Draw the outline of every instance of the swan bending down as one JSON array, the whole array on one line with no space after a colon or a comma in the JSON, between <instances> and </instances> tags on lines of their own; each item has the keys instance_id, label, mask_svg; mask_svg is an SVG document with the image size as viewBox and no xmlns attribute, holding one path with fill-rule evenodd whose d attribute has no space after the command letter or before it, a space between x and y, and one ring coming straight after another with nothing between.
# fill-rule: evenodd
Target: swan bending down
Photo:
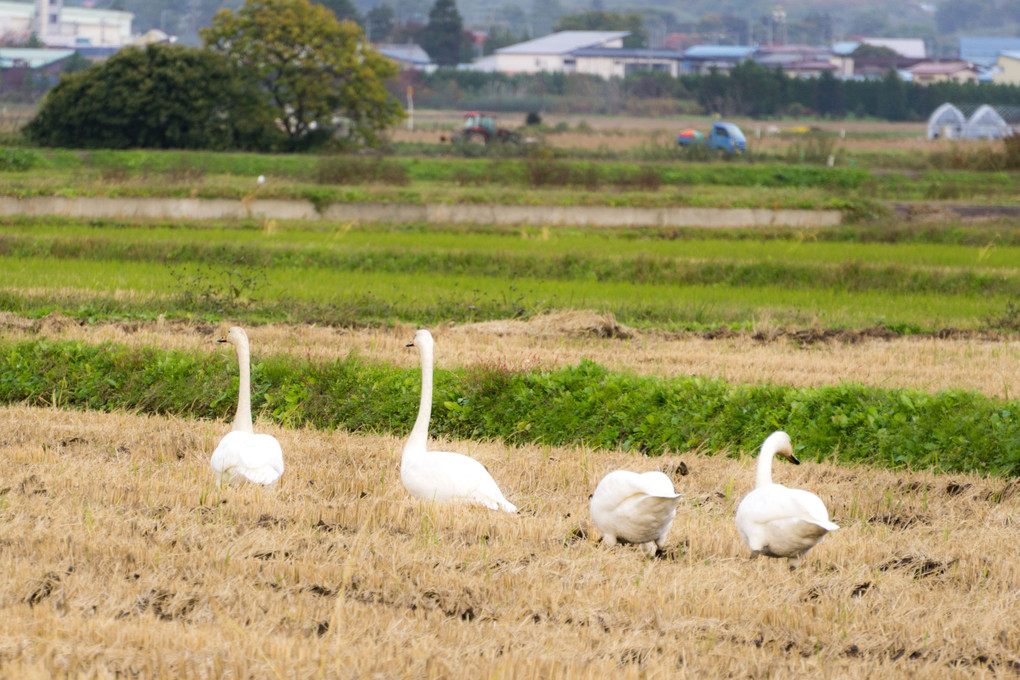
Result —
<instances>
[{"instance_id":1,"label":"swan bending down","mask_svg":"<svg viewBox=\"0 0 1020 680\"><path fill-rule=\"evenodd\" d=\"M794 455L789 435L781 430L771 434L762 445L758 458L755 489L742 499L737 509L735 518L739 534L751 550L752 559L761 554L771 557L786 557L790 559L790 569L797 567L802 556L819 542L829 532L840 528L830 520L827 509L819 497L805 490L791 489L772 482L771 470L773 457L777 454L795 464L801 463Z\"/></svg>"},{"instance_id":2,"label":"swan bending down","mask_svg":"<svg viewBox=\"0 0 1020 680\"><path fill-rule=\"evenodd\" d=\"M401 469L401 481L409 493L418 499L442 502L465 502L513 513L517 511L516 506L506 500L494 480L484 466L476 460L458 453L427 450L428 428L431 414L433 382L434 342L429 330L418 330L408 347L415 346L420 350L422 366L422 384L420 408L412 430L402 452Z\"/></svg>"},{"instance_id":3,"label":"swan bending down","mask_svg":"<svg viewBox=\"0 0 1020 680\"><path fill-rule=\"evenodd\" d=\"M603 477L592 494L590 505L592 520L601 533L606 544L612 546L618 542L638 544L651 556L664 547L665 539L673 521L677 505L681 495L676 493L669 477L663 473L656 471L640 474L625 470L616 470Z\"/></svg>"},{"instance_id":4,"label":"swan bending down","mask_svg":"<svg viewBox=\"0 0 1020 680\"><path fill-rule=\"evenodd\" d=\"M239 327L231 327L226 336L217 341L233 344L239 362L239 397L232 431L222 438L212 455L210 465L220 485L246 479L259 484L268 485L277 481L284 471L282 450L278 441L271 435L254 433L252 424L250 382L250 355L249 342L245 331Z\"/></svg>"}]
</instances>

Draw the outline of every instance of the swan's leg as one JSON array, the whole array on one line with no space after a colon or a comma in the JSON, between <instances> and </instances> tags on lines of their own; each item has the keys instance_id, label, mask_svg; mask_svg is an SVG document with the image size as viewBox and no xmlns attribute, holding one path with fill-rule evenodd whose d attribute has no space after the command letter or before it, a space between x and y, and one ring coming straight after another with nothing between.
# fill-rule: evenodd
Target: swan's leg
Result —
<instances>
[{"instance_id":1,"label":"swan's leg","mask_svg":"<svg viewBox=\"0 0 1020 680\"><path fill-rule=\"evenodd\" d=\"M755 559L758 558L761 553L760 551L756 550L752 550L750 557L751 559Z\"/></svg>"},{"instance_id":2,"label":"swan's leg","mask_svg":"<svg viewBox=\"0 0 1020 680\"><path fill-rule=\"evenodd\" d=\"M655 541L650 541L645 543L641 544L641 548L644 550L647 555L653 557L656 555L658 546Z\"/></svg>"},{"instance_id":3,"label":"swan's leg","mask_svg":"<svg viewBox=\"0 0 1020 680\"><path fill-rule=\"evenodd\" d=\"M609 534L603 534L602 540L605 545L610 546L615 546L617 543L617 539L615 535Z\"/></svg>"},{"instance_id":4,"label":"swan's leg","mask_svg":"<svg viewBox=\"0 0 1020 680\"><path fill-rule=\"evenodd\" d=\"M801 562L801 556L797 555L799 556L789 558L789 568L791 571L797 569Z\"/></svg>"}]
</instances>

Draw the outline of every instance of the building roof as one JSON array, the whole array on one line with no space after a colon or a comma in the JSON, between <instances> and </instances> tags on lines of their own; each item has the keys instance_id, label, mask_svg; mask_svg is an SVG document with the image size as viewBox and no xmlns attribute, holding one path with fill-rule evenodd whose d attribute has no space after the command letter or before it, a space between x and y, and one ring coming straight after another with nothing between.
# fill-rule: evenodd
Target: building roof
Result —
<instances>
[{"instance_id":1,"label":"building roof","mask_svg":"<svg viewBox=\"0 0 1020 680\"><path fill-rule=\"evenodd\" d=\"M502 55L525 54L568 54L579 49L604 46L608 42L615 40L621 40L630 35L630 31L562 31L556 33L495 50L495 53Z\"/></svg>"},{"instance_id":2,"label":"building roof","mask_svg":"<svg viewBox=\"0 0 1020 680\"><path fill-rule=\"evenodd\" d=\"M949 62L920 62L904 69L916 75L938 75L940 74L949 75L957 73L963 70L974 70L972 66L968 63L963 61L953 61Z\"/></svg>"},{"instance_id":3,"label":"building roof","mask_svg":"<svg viewBox=\"0 0 1020 680\"><path fill-rule=\"evenodd\" d=\"M1015 50L1020 51L1020 37L994 37L960 36L960 59L985 66L991 66L996 62L998 53Z\"/></svg>"},{"instance_id":4,"label":"building roof","mask_svg":"<svg viewBox=\"0 0 1020 680\"><path fill-rule=\"evenodd\" d=\"M1009 50L1007 51L1003 51L999 53L999 57L1000 56L1015 60L1020 60L1020 50L1014 51Z\"/></svg>"},{"instance_id":5,"label":"building roof","mask_svg":"<svg viewBox=\"0 0 1020 680\"><path fill-rule=\"evenodd\" d=\"M862 38L861 42L877 47L884 47L889 49L904 57L916 59L923 59L927 58L925 45L923 39L901 38Z\"/></svg>"},{"instance_id":6,"label":"building roof","mask_svg":"<svg viewBox=\"0 0 1020 680\"><path fill-rule=\"evenodd\" d=\"M684 51L685 58L690 59L702 60L745 59L755 52L757 48L749 46L707 45L697 45L691 47Z\"/></svg>"},{"instance_id":7,"label":"building roof","mask_svg":"<svg viewBox=\"0 0 1020 680\"><path fill-rule=\"evenodd\" d=\"M24 48L0 48L0 68L12 68L16 63L26 65L30 68L34 69L43 67L69 57L74 54L75 50L71 49Z\"/></svg>"},{"instance_id":8,"label":"building roof","mask_svg":"<svg viewBox=\"0 0 1020 680\"><path fill-rule=\"evenodd\" d=\"M670 59L681 60L685 57L683 53L671 50L659 49L633 48L607 48L600 47L596 48L585 48L573 51L571 54L578 57L609 57Z\"/></svg>"},{"instance_id":9,"label":"building roof","mask_svg":"<svg viewBox=\"0 0 1020 680\"><path fill-rule=\"evenodd\" d=\"M827 60L813 59L806 59L801 61L789 62L781 64L784 71L794 72L803 71L835 71L839 68Z\"/></svg>"},{"instance_id":10,"label":"building roof","mask_svg":"<svg viewBox=\"0 0 1020 680\"><path fill-rule=\"evenodd\" d=\"M394 60L410 63L416 65L427 65L432 63L431 58L421 46L413 43L403 44L397 44L381 43L375 45L376 50L382 55Z\"/></svg>"}]
</instances>

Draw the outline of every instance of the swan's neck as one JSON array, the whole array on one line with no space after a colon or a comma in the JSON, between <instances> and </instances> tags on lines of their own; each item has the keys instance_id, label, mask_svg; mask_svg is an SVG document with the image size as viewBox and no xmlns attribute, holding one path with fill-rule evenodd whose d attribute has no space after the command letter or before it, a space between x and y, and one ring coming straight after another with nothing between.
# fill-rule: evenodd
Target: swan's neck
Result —
<instances>
[{"instance_id":1,"label":"swan's neck","mask_svg":"<svg viewBox=\"0 0 1020 680\"><path fill-rule=\"evenodd\" d=\"M247 342L240 342L235 347L239 365L239 392L236 412L232 430L253 433L253 428L251 410L250 359L249 346Z\"/></svg>"},{"instance_id":2,"label":"swan's neck","mask_svg":"<svg viewBox=\"0 0 1020 680\"><path fill-rule=\"evenodd\" d=\"M773 484L771 472L773 459L775 454L773 447L764 447L759 454L757 465L755 487L758 488Z\"/></svg>"},{"instance_id":3,"label":"swan's neck","mask_svg":"<svg viewBox=\"0 0 1020 680\"><path fill-rule=\"evenodd\" d=\"M424 452L427 447L428 428L431 414L433 383L433 354L432 349L424 346L421 350L422 370L422 385L419 411L413 427L403 451L403 455L413 452Z\"/></svg>"}]
</instances>

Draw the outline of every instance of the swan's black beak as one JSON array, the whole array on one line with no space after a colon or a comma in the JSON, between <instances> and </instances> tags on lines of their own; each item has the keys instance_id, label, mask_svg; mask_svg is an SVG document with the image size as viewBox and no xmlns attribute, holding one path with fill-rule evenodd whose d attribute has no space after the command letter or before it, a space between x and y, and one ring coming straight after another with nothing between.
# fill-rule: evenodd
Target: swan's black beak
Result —
<instances>
[{"instance_id":1,"label":"swan's black beak","mask_svg":"<svg viewBox=\"0 0 1020 680\"><path fill-rule=\"evenodd\" d=\"M221 338L216 341L216 342L221 343L225 343L227 342L226 338Z\"/></svg>"},{"instance_id":2,"label":"swan's black beak","mask_svg":"<svg viewBox=\"0 0 1020 680\"><path fill-rule=\"evenodd\" d=\"M413 341L411 342L406 344L405 347L411 347L415 346Z\"/></svg>"},{"instance_id":3,"label":"swan's black beak","mask_svg":"<svg viewBox=\"0 0 1020 680\"><path fill-rule=\"evenodd\" d=\"M788 458L788 460L792 463L798 466L801 462L797 457L791 454Z\"/></svg>"}]
</instances>

